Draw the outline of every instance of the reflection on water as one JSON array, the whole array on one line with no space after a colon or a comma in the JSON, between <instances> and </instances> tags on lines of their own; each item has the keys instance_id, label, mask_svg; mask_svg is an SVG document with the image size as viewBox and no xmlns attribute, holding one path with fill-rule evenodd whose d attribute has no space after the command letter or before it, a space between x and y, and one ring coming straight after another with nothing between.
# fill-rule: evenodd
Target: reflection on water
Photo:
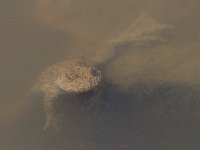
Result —
<instances>
[{"instance_id":1,"label":"reflection on water","mask_svg":"<svg viewBox=\"0 0 200 150\"><path fill-rule=\"evenodd\" d=\"M2 1L0 7L1 34L0 55L1 78L0 83L0 149L9 150L21 149L48 150L100 149L138 149L159 149L177 149L194 150L200 148L198 143L199 135L200 81L199 77L200 73L199 32L199 0L188 1L174 0L151 1L143 0L120 0L116 2L112 0L102 1L94 1L90 0L80 1L63 0L59 1L41 0L36 0L30 3L23 1ZM173 26L166 42L153 46L137 47L128 45L116 47L124 52L114 59L102 69L104 75L105 83L103 87L102 99L97 115L87 109L87 94L75 100L65 101L65 95L58 96L56 106L58 111L61 115L62 132L58 133L52 130L43 132L43 126L46 119L41 95L33 95L29 90L43 69L53 63L72 57L92 58L98 62L104 61L113 55L113 46L108 43L117 37L123 37L131 25L144 12L160 23ZM153 38L158 33L153 31ZM133 32L133 37L139 30Z\"/></svg>"}]
</instances>

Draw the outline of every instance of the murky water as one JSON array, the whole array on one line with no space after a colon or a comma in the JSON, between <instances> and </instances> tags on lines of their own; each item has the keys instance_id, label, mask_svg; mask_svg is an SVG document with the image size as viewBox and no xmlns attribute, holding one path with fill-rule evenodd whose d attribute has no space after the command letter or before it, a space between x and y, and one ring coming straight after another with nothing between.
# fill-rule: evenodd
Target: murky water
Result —
<instances>
[{"instance_id":1,"label":"murky water","mask_svg":"<svg viewBox=\"0 0 200 150\"><path fill-rule=\"evenodd\" d=\"M0 149L5 150L76 150L80 149L87 150L113 149L126 150L141 150L145 149L156 150L175 150L179 149L188 150L200 149L199 143L200 105L200 53L199 49L200 35L200 2L196 0L149 0L108 0L104 1L90 0L78 1L66 0L40 0L28 1L0 0L0 8L0 82ZM31 93L31 89L41 71L52 64L73 57L80 57L89 60L97 66L104 64L101 68L105 81L102 91L101 101L96 115L86 109L81 109L88 107L81 102L88 99L88 95L79 95L79 100L67 101L65 95L58 97L56 107L63 116L61 133L57 133L53 130L43 131L45 120L45 114L43 107L42 96Z\"/></svg>"}]
</instances>

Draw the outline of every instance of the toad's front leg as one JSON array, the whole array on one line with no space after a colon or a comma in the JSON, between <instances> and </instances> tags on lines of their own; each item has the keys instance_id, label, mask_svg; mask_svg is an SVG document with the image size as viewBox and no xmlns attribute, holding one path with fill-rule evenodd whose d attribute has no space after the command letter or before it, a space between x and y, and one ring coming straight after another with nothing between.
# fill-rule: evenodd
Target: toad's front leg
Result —
<instances>
[{"instance_id":1,"label":"toad's front leg","mask_svg":"<svg viewBox=\"0 0 200 150\"><path fill-rule=\"evenodd\" d=\"M56 115L56 111L54 105L54 101L55 101L57 96L55 95L57 94L51 93L46 93L44 97L44 107L46 114L46 122L44 128L44 130L47 130L51 125L57 132L59 128L58 127L56 119L57 118Z\"/></svg>"}]
</instances>

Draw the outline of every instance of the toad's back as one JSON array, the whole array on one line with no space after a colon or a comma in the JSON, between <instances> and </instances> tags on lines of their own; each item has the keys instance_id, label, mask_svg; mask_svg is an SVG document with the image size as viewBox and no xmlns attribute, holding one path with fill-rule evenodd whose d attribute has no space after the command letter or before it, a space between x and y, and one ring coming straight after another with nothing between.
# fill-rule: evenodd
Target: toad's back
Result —
<instances>
[{"instance_id":1,"label":"toad's back","mask_svg":"<svg viewBox=\"0 0 200 150\"><path fill-rule=\"evenodd\" d=\"M50 88L53 88L58 87L66 91L67 92L83 92L87 91L91 89L96 85L97 85L100 79L100 73L95 69L91 66L82 61L78 60L74 61L65 61L57 63L52 65L42 72L41 76L40 76L38 84L39 84L39 89L44 92L46 92L50 90Z\"/></svg>"}]
</instances>

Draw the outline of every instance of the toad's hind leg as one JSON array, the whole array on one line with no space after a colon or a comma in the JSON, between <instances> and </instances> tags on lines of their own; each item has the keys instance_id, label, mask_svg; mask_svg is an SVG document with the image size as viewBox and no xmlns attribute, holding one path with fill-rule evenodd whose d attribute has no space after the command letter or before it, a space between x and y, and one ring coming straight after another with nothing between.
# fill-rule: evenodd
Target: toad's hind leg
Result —
<instances>
[{"instance_id":1,"label":"toad's hind leg","mask_svg":"<svg viewBox=\"0 0 200 150\"><path fill-rule=\"evenodd\" d=\"M46 130L51 126L57 131L59 130L56 119L56 112L54 106L54 100L56 99L56 95L52 93L47 93L46 95L45 93L44 102L44 107L46 114L46 121L45 125L43 129Z\"/></svg>"}]
</instances>

